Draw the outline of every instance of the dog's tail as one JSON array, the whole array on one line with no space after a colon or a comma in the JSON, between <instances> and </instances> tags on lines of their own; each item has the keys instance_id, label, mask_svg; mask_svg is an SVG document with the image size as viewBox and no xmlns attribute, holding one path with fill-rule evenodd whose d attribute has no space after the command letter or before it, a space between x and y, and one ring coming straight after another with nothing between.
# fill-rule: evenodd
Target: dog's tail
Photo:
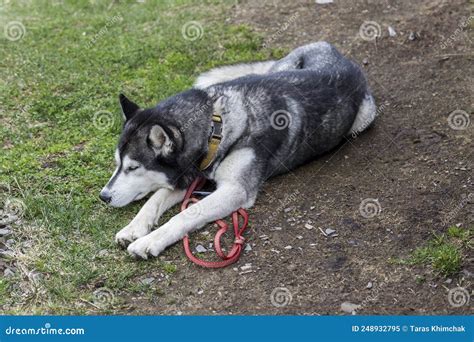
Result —
<instances>
[{"instance_id":1,"label":"dog's tail","mask_svg":"<svg viewBox=\"0 0 474 342\"><path fill-rule=\"evenodd\" d=\"M354 137L356 136L369 127L373 122L378 114L374 99L369 90L365 96L360 106L357 114L353 124L349 132Z\"/></svg>"},{"instance_id":2,"label":"dog's tail","mask_svg":"<svg viewBox=\"0 0 474 342\"><path fill-rule=\"evenodd\" d=\"M276 61L265 61L263 62L259 62L244 64L240 64L225 66L209 70L198 77L194 84L195 88L203 89L212 85L228 81L244 76L254 74L264 74L268 72L270 68L274 65Z\"/></svg>"}]
</instances>

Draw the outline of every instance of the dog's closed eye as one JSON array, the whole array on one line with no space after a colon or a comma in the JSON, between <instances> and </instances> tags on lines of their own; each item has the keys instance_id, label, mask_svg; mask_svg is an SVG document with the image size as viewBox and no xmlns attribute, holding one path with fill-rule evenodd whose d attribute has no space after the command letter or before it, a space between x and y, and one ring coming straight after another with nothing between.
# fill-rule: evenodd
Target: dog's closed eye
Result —
<instances>
[{"instance_id":1,"label":"dog's closed eye","mask_svg":"<svg viewBox=\"0 0 474 342\"><path fill-rule=\"evenodd\" d=\"M127 169L127 171L132 171L136 170L141 166L136 166L138 165L134 166L129 166Z\"/></svg>"}]
</instances>

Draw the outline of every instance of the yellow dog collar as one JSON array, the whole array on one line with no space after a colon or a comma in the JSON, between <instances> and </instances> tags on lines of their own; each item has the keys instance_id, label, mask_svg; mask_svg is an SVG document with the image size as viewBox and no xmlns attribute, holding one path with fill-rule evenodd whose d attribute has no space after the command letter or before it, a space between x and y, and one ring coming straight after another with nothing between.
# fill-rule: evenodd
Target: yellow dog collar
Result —
<instances>
[{"instance_id":1,"label":"yellow dog collar","mask_svg":"<svg viewBox=\"0 0 474 342\"><path fill-rule=\"evenodd\" d=\"M217 153L222 137L222 117L218 114L213 114L212 119L212 128L208 144L208 150L207 154L201 162L200 165L200 170L203 171L207 169L212 163L215 160Z\"/></svg>"}]
</instances>

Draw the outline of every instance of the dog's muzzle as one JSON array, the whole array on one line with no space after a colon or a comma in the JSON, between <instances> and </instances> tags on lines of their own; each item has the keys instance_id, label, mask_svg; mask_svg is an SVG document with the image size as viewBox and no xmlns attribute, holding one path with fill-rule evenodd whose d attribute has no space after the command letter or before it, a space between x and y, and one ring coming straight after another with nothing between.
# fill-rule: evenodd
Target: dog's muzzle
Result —
<instances>
[{"instance_id":1,"label":"dog's muzzle","mask_svg":"<svg viewBox=\"0 0 474 342\"><path fill-rule=\"evenodd\" d=\"M100 193L99 198L103 201L108 204L111 202L112 198L112 197L104 188Z\"/></svg>"}]
</instances>

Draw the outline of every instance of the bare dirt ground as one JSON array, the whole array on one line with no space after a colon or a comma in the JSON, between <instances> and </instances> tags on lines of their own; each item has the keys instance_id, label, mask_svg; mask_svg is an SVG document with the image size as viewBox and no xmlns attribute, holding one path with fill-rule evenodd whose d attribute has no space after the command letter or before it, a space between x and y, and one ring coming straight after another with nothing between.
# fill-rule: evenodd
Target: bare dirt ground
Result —
<instances>
[{"instance_id":1,"label":"bare dirt ground","mask_svg":"<svg viewBox=\"0 0 474 342\"><path fill-rule=\"evenodd\" d=\"M236 265L220 270L207 270L192 265L183 257L180 246L161 257L178 265L178 271L171 276L163 294L146 298L130 298L130 311L159 314L344 314L340 306L345 301L359 305L358 314L472 314L472 303L458 308L449 305L447 295L449 289L462 285L472 291L474 258L465 262L461 273L450 281L438 276L425 266L404 266L392 261L410 256L415 248L424 244L436 233L445 232L448 226L459 223L469 227L474 223L473 202L465 199L473 191L473 124L449 122L448 116L458 109L463 117L472 119L472 66L473 54L469 31L471 27L469 3L461 0L447 1L373 1L367 0L347 1L335 0L333 4L321 5L312 0L276 1L242 1L227 14L229 22L248 25L265 36L267 46L289 48L320 40L330 41L345 54L364 65L379 108L379 116L374 126L358 137L346 141L335 151L291 173L268 181L251 212L252 227L246 237L253 249L244 253ZM367 20L379 24L381 37L368 41L361 38L359 28ZM358 208L366 198L377 208L374 217L364 217ZM208 235L194 234L193 239L206 245L213 238L214 230ZM319 229L335 229L337 236L325 237ZM276 288L286 288L273 304L271 297ZM251 263L250 272L241 272L245 263ZM388 25L395 30L396 36L389 36Z\"/></svg>"}]
</instances>

